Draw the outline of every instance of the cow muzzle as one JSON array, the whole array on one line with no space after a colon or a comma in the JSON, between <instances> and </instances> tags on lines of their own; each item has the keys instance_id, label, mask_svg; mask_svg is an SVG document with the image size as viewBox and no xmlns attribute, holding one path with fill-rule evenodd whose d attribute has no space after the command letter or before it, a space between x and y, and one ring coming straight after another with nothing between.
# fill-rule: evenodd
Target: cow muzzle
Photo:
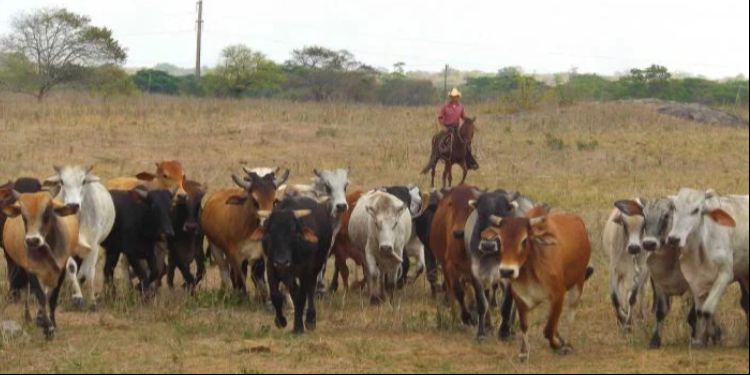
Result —
<instances>
[{"instance_id":1,"label":"cow muzzle","mask_svg":"<svg viewBox=\"0 0 750 375\"><path fill-rule=\"evenodd\" d=\"M42 247L44 244L43 238L36 236L25 237L25 242L28 248L35 249Z\"/></svg>"},{"instance_id":2,"label":"cow muzzle","mask_svg":"<svg viewBox=\"0 0 750 375\"><path fill-rule=\"evenodd\" d=\"M677 247L681 245L681 238L677 236L670 235L668 238L667 242L669 246Z\"/></svg>"},{"instance_id":3,"label":"cow muzzle","mask_svg":"<svg viewBox=\"0 0 750 375\"><path fill-rule=\"evenodd\" d=\"M643 242L643 249L649 252L653 252L657 250L658 244L658 242L652 239L645 239Z\"/></svg>"},{"instance_id":4,"label":"cow muzzle","mask_svg":"<svg viewBox=\"0 0 750 375\"><path fill-rule=\"evenodd\" d=\"M485 255L490 255L498 253L498 247L496 242L494 241L488 241L484 240L480 242L479 249L480 253L484 254Z\"/></svg>"},{"instance_id":5,"label":"cow muzzle","mask_svg":"<svg viewBox=\"0 0 750 375\"><path fill-rule=\"evenodd\" d=\"M627 250L630 255L636 255L640 253L641 252L641 248L640 245L633 244L629 244L631 245L628 245Z\"/></svg>"},{"instance_id":6,"label":"cow muzzle","mask_svg":"<svg viewBox=\"0 0 750 375\"><path fill-rule=\"evenodd\" d=\"M340 203L335 205L335 210L337 214L341 214L345 213L348 209L348 204L344 203Z\"/></svg>"},{"instance_id":7,"label":"cow muzzle","mask_svg":"<svg viewBox=\"0 0 750 375\"><path fill-rule=\"evenodd\" d=\"M518 270L514 268L500 268L500 274L501 278L506 279L516 279L518 276Z\"/></svg>"}]
</instances>

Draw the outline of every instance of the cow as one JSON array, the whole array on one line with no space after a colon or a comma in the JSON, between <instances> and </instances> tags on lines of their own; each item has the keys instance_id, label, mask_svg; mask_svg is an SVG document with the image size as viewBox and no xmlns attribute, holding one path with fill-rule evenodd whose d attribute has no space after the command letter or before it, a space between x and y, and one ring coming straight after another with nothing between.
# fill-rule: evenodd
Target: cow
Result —
<instances>
[{"instance_id":1,"label":"cow","mask_svg":"<svg viewBox=\"0 0 750 375\"><path fill-rule=\"evenodd\" d=\"M172 289L174 285L174 276L176 267L180 270L184 283L185 288L192 292L205 275L205 255L203 247L204 236L199 225L201 205L205 192L205 187L196 181L186 180L184 185L188 195L186 200L173 206L172 211L172 222L175 235L167 239L168 254L167 277L167 284ZM196 276L191 273L191 265L194 261L196 265Z\"/></svg>"},{"instance_id":2,"label":"cow","mask_svg":"<svg viewBox=\"0 0 750 375\"><path fill-rule=\"evenodd\" d=\"M673 210L672 226L668 236L668 244L681 248L680 268L690 287L698 317L695 336L692 340L694 345L707 346L710 340L717 344L721 341L721 329L714 319L719 303L727 288L734 281L739 282L743 292L743 300L747 293L750 282L748 252L748 196L720 196L713 190L702 191L683 187L676 196L671 197ZM747 315L747 303L743 301L743 307Z\"/></svg>"},{"instance_id":3,"label":"cow","mask_svg":"<svg viewBox=\"0 0 750 375\"><path fill-rule=\"evenodd\" d=\"M87 299L92 309L96 309L95 286L95 279L97 264L102 243L109 234L113 226L115 218L115 210L113 201L111 196L98 177L92 173L93 166L84 167L78 166L54 166L55 174L44 181L44 185L50 188L50 192L65 204L79 208L79 246L77 253L82 261L80 269L75 261L69 262L67 273L74 287L73 302L76 306L83 307ZM85 300L78 283L87 285L87 295Z\"/></svg>"},{"instance_id":4,"label":"cow","mask_svg":"<svg viewBox=\"0 0 750 375\"><path fill-rule=\"evenodd\" d=\"M528 331L529 325L529 312L543 302L549 302L550 310L544 334L552 349L561 354L569 354L573 348L558 333L558 323L566 298L570 308L574 308L580 299L585 282L591 275L593 270L589 265L591 250L586 227L582 219L575 215L563 213L549 213L544 209L529 211L528 218L490 216L491 227L482 232L482 239L488 241L499 241L502 247L500 254L500 276L510 282L514 300L517 306L520 326L523 336L519 359L528 361L529 351Z\"/></svg>"},{"instance_id":5,"label":"cow","mask_svg":"<svg viewBox=\"0 0 750 375\"><path fill-rule=\"evenodd\" d=\"M639 216L639 220L624 219L622 223L640 223L638 231L640 239L640 249L646 253L646 263L654 291L654 310L656 317L656 322L653 334L649 344L650 348L655 349L661 347L662 342L661 333L663 323L671 308L671 298L685 295L689 289L687 281L681 271L679 262L680 252L678 248L667 245L667 239L672 223L671 200L667 198L648 199L640 198L636 200L620 201L619 205L623 208L622 215L631 216ZM695 307L691 300L691 306L687 321L691 328L691 337L695 335L695 327L697 316Z\"/></svg>"},{"instance_id":6,"label":"cow","mask_svg":"<svg viewBox=\"0 0 750 375\"><path fill-rule=\"evenodd\" d=\"M21 292L28 287L29 280L29 276L27 272L16 264L9 256L4 249L7 269L7 276L10 288L9 297L10 301L16 301L20 300ZM0 205L12 204L14 200L12 193L14 190L20 193L30 193L42 191L42 184L37 178L21 177L0 187L0 191L4 196L0 198ZM2 229L7 218L0 210L0 244L2 244Z\"/></svg>"},{"instance_id":7,"label":"cow","mask_svg":"<svg viewBox=\"0 0 750 375\"><path fill-rule=\"evenodd\" d=\"M270 288L272 303L276 312L275 323L278 328L286 328L287 322L282 311L284 296L279 289L279 284L283 283L293 296L294 314L294 333L302 334L306 328L314 331L316 324L315 296L317 277L327 259L333 236L332 220L327 209L313 199L305 197L288 197L281 201L271 212L259 210L258 215L267 218L264 224L252 235L257 239L261 239L267 262L267 275ZM305 313L305 319L303 324L303 313Z\"/></svg>"},{"instance_id":8,"label":"cow","mask_svg":"<svg viewBox=\"0 0 750 375\"><path fill-rule=\"evenodd\" d=\"M464 245L471 264L471 284L474 289L484 291L484 293L477 293L478 323L477 338L481 340L486 337L486 326L489 320L486 314L489 301L486 295L491 293L494 299L494 290L501 282L499 273L501 244L497 241L483 241L480 234L491 225L490 216L503 217L514 216L516 207L511 201L516 196L509 196L505 190L498 190L493 192L484 192L479 195L476 200L471 200L467 203L473 210L467 219L464 228ZM501 340L507 340L511 334L512 299L505 287L504 300L501 310L502 322L498 335Z\"/></svg>"},{"instance_id":9,"label":"cow","mask_svg":"<svg viewBox=\"0 0 750 375\"><path fill-rule=\"evenodd\" d=\"M263 272L263 253L261 244L251 237L261 224L262 218L258 216L258 211L271 211L277 199L277 188L285 182L289 174L288 169L281 177L276 177L276 173L269 173L261 176L251 169L244 178L232 174L232 179L239 188L234 188L218 190L206 196L200 218L201 228L207 239L214 259L219 266L222 280L222 286L226 288L230 285L247 297L247 290L245 279L247 275L246 267L249 262L253 262L252 279L261 300L267 300L267 289Z\"/></svg>"},{"instance_id":10,"label":"cow","mask_svg":"<svg viewBox=\"0 0 750 375\"><path fill-rule=\"evenodd\" d=\"M148 189L160 189L175 190L175 199L182 199L186 197L187 193L184 188L184 182L186 178L185 172L181 163L176 160L156 162L156 169L155 173L145 172L138 173L135 177L121 177L108 180L105 184L108 190L122 190L129 191L134 189L139 186L144 186Z\"/></svg>"},{"instance_id":11,"label":"cow","mask_svg":"<svg viewBox=\"0 0 750 375\"><path fill-rule=\"evenodd\" d=\"M170 214L173 198L176 190L159 189L149 190L144 187L138 187L129 191L117 190L111 191L116 213L113 227L109 235L103 243L106 252L104 272L106 286L114 291L114 270L122 253L128 261L139 281L139 290L144 297L150 297L153 292L153 285L161 276L161 270L158 265L155 247L157 242L175 235ZM142 260L147 262L148 270L144 269Z\"/></svg>"},{"instance_id":12,"label":"cow","mask_svg":"<svg viewBox=\"0 0 750 375\"><path fill-rule=\"evenodd\" d=\"M57 324L55 316L59 294L65 275L67 262L75 253L78 243L78 207L61 204L45 191L33 193L20 193L13 191L14 203L1 207L7 219L3 229L3 246L14 262L28 272L31 290L38 300L39 311L37 317L37 325L41 327L46 338L50 340L54 337ZM29 315L27 299L25 311L27 318Z\"/></svg>"},{"instance_id":13,"label":"cow","mask_svg":"<svg viewBox=\"0 0 750 375\"><path fill-rule=\"evenodd\" d=\"M338 290L338 280L340 275L345 288L348 292L349 286L349 271L346 261L351 258L354 261L355 265L360 267L364 265L364 251L353 244L349 237L349 231L348 227L353 209L358 201L364 194L360 189L347 194L347 203L349 207L345 213L341 216L340 225L340 230L336 233L332 247L332 254L335 258L334 271L329 288L332 293Z\"/></svg>"},{"instance_id":14,"label":"cow","mask_svg":"<svg viewBox=\"0 0 750 375\"><path fill-rule=\"evenodd\" d=\"M602 234L602 243L609 260L610 285L610 297L618 324L627 331L631 328L633 311L637 305L641 305L641 315L644 315L646 304L644 300L645 294L645 287L649 279L649 274L646 259L647 255L642 251L641 242L641 237L645 221L643 215L635 212L640 212L643 205L639 199L617 201L605 224Z\"/></svg>"},{"instance_id":15,"label":"cow","mask_svg":"<svg viewBox=\"0 0 750 375\"><path fill-rule=\"evenodd\" d=\"M365 273L368 283L371 304L376 305L383 301L385 292L392 303L394 290L400 275L404 249L411 235L412 227L411 217L408 206L392 195L381 191L372 191L361 197L353 210L349 224L349 236L353 244L364 251L365 257Z\"/></svg>"},{"instance_id":16,"label":"cow","mask_svg":"<svg viewBox=\"0 0 750 375\"><path fill-rule=\"evenodd\" d=\"M416 259L417 268L414 277L415 280L425 271L425 255L424 246L418 238L416 231L412 231L411 237L405 249L405 255L402 265L402 274L397 284L398 288L402 288L406 285L408 273L411 265L410 258ZM423 195L418 187L412 185L408 186L391 186L382 188L382 190L396 197L409 207L409 211L412 217L412 223L414 227L414 222L421 213L423 206L422 201L429 199L427 194Z\"/></svg>"},{"instance_id":17,"label":"cow","mask_svg":"<svg viewBox=\"0 0 750 375\"><path fill-rule=\"evenodd\" d=\"M436 259L430 246L430 234L433 218L438 206L438 202L442 199L443 195L440 191L432 190L423 201L422 213L417 217L413 219L413 230L424 247L426 275L427 280L430 284L432 298L437 297L438 285L438 267Z\"/></svg>"},{"instance_id":18,"label":"cow","mask_svg":"<svg viewBox=\"0 0 750 375\"><path fill-rule=\"evenodd\" d=\"M449 303L452 305L454 300L458 301L461 312L460 318L465 325L473 325L477 323L468 309L464 296L464 286L471 283L473 279L471 264L465 247L464 238L465 225L473 209L469 204L471 200L476 200L481 193L476 187L467 185L459 185L444 193L444 197L440 201L434 215L430 231L429 244L435 258L442 266L444 278L444 286ZM479 306L484 299L484 290L479 287L474 289L478 308L481 312L487 306Z\"/></svg>"}]
</instances>

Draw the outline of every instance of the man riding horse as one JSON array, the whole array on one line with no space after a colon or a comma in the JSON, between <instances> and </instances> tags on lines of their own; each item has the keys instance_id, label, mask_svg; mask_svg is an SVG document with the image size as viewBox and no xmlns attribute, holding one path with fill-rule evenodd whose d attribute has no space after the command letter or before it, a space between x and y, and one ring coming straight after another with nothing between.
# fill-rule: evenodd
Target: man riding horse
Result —
<instances>
[{"instance_id":1,"label":"man riding horse","mask_svg":"<svg viewBox=\"0 0 750 375\"><path fill-rule=\"evenodd\" d=\"M443 129L433 137L430 159L422 172L424 174L431 170L433 175L433 181L432 185L434 186L434 173L438 161L443 159L446 163L446 170L444 173L444 186L446 173L451 178L450 168L453 163L459 163L464 169L464 178L466 170L477 170L479 167L471 151L471 137L473 137L473 126L474 119L469 119L465 117L465 113L464 106L460 103L461 93L454 87L448 96L449 100L441 109L438 116L438 121ZM466 130L470 130L467 135L462 136L462 133L467 133ZM472 129L464 129L468 124Z\"/></svg>"}]
</instances>

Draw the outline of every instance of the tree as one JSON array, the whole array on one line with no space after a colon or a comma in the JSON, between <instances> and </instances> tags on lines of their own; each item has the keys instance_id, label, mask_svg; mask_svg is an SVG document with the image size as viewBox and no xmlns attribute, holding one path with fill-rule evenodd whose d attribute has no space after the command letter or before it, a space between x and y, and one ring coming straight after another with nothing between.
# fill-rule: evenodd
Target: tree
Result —
<instances>
[{"instance_id":1,"label":"tree","mask_svg":"<svg viewBox=\"0 0 750 375\"><path fill-rule=\"evenodd\" d=\"M2 39L2 48L8 52L24 55L33 67L24 77L25 84L15 88L17 91L30 92L40 100L55 86L63 83L76 81L81 79L84 68L109 63L120 64L126 59L126 52L113 37L110 29L90 25L90 17L76 14L61 8L59 9L42 9L30 14L23 14L14 18L11 25L12 32Z\"/></svg>"},{"instance_id":2,"label":"tree","mask_svg":"<svg viewBox=\"0 0 750 375\"><path fill-rule=\"evenodd\" d=\"M299 97L320 101L338 99L357 101L367 101L374 97L375 78L379 73L373 68L358 62L350 52L345 50L333 50L318 46L310 46L294 50L290 59L285 64L285 69L290 78L287 88Z\"/></svg>"},{"instance_id":3,"label":"tree","mask_svg":"<svg viewBox=\"0 0 750 375\"><path fill-rule=\"evenodd\" d=\"M132 79L136 86L142 91L150 93L154 93L172 95L178 94L179 88L179 79L163 71L152 69L140 69L132 78Z\"/></svg>"},{"instance_id":4,"label":"tree","mask_svg":"<svg viewBox=\"0 0 750 375\"><path fill-rule=\"evenodd\" d=\"M126 96L131 95L136 92L136 86L131 78L120 66L113 64L105 64L105 65L89 68L87 68L86 81L86 85L91 92L101 95L105 99L115 96Z\"/></svg>"},{"instance_id":5,"label":"tree","mask_svg":"<svg viewBox=\"0 0 750 375\"><path fill-rule=\"evenodd\" d=\"M259 94L266 91L277 89L284 79L281 69L272 61L266 58L262 53L254 51L243 44L228 46L222 50L219 66L209 74L215 76L210 78L213 93L223 96L239 97L245 95Z\"/></svg>"}]
</instances>

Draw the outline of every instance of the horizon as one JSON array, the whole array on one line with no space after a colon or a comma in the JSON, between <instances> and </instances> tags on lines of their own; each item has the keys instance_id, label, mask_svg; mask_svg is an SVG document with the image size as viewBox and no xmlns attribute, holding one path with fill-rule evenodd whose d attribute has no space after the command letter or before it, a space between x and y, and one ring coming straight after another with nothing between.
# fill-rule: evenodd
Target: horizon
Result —
<instances>
[{"instance_id":1,"label":"horizon","mask_svg":"<svg viewBox=\"0 0 750 375\"><path fill-rule=\"evenodd\" d=\"M652 64L664 65L676 76L694 76L720 80L749 75L748 2L730 0L693 2L688 4L674 0L663 1L656 4L643 0L625 2L584 0L571 5L540 0L522 4L508 4L474 0L459 4L421 0L402 4L392 0L349 2L334 0L311 2L290 0L273 3L232 4L227 0L204 0L204 19L202 65L212 67L218 63L220 50L231 44L244 44L278 63L286 62L293 49L314 45L351 51L357 60L376 68L391 71L394 63L403 61L407 72L438 74L445 64L461 72L493 73L505 66L520 66L526 73L541 76L576 71L614 77L633 68L644 68ZM8 34L11 19L20 13L44 7L65 7L71 11L91 17L93 25L108 27L129 53L123 66L129 69L148 68L164 62L184 69L194 68L196 4L194 0L166 0L155 4L142 0L112 4L91 0L34 0L15 2L0 0L6 17L0 19L0 35ZM455 8L449 21L469 19L468 26L446 31L443 10Z\"/></svg>"}]
</instances>

